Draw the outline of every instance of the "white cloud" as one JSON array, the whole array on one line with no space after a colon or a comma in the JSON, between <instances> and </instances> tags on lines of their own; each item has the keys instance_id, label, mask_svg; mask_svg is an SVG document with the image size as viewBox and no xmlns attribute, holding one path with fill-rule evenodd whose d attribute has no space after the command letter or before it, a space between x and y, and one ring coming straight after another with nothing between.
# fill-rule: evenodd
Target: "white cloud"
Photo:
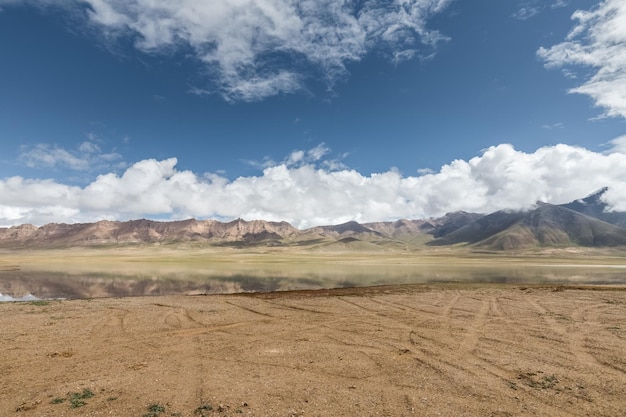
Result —
<instances>
[{"instance_id":1,"label":"white cloud","mask_svg":"<svg viewBox=\"0 0 626 417\"><path fill-rule=\"evenodd\" d=\"M490 147L480 155L467 161L459 159L441 167L437 172L421 170L419 176L404 176L396 170L368 175L350 169L328 170L323 157L329 153L323 145L308 151L295 151L282 163L267 167L257 176L242 177L230 180L218 174L200 174L176 169L177 160L173 158L161 161L145 160L135 163L121 175L112 173L101 175L85 187L72 186L49 180L38 180L13 177L0 180L0 224L97 221L104 218L121 220L142 217L179 219L188 217L230 219L241 217L249 219L286 220L300 228L355 220L363 222L404 218L424 218L440 216L448 212L462 210L485 213L501 209L521 209L529 207L539 200L552 203L564 203L580 198L604 186L608 186L607 201L614 209L626 210L626 155L623 151L624 139L613 140L614 150L605 154L567 145L559 145L541 148L532 153L521 152L506 144Z\"/></svg>"},{"instance_id":2,"label":"white cloud","mask_svg":"<svg viewBox=\"0 0 626 417\"><path fill-rule=\"evenodd\" d=\"M101 151L100 147L96 144L92 142L88 141L82 142L79 146L78 150L83 153L85 154L89 154L100 153Z\"/></svg>"},{"instance_id":3,"label":"white cloud","mask_svg":"<svg viewBox=\"0 0 626 417\"><path fill-rule=\"evenodd\" d=\"M220 92L227 100L254 101L278 94L306 90L306 80L312 77L320 78L331 88L336 81L347 76L346 64L359 60L372 50L381 51L397 62L411 57L424 49L429 55L438 43L448 38L426 26L429 18L443 10L452 0L365 0L357 2L345 0L120 0L27 0L26 4L47 7L54 5L65 8L74 16L80 16L102 33L107 40L123 37L132 38L137 49L149 53L183 51L205 65L210 78L206 86L193 86L190 91L197 94Z\"/></svg>"},{"instance_id":4,"label":"white cloud","mask_svg":"<svg viewBox=\"0 0 626 417\"><path fill-rule=\"evenodd\" d=\"M23 145L19 160L27 166L33 168L66 168L78 171L91 171L99 169L109 169L114 161L120 161L122 156L116 152L103 153L99 145L90 140L82 143L74 150L68 150L55 145L42 143L29 147Z\"/></svg>"},{"instance_id":5,"label":"white cloud","mask_svg":"<svg viewBox=\"0 0 626 417\"><path fill-rule=\"evenodd\" d=\"M557 0L550 4L544 0L525 0L521 2L519 7L512 15L512 17L518 20L524 21L529 19L543 12L548 8L553 10L567 6L567 2L564 0Z\"/></svg>"},{"instance_id":6,"label":"white cloud","mask_svg":"<svg viewBox=\"0 0 626 417\"><path fill-rule=\"evenodd\" d=\"M38 144L33 147L23 151L18 158L28 166L32 168L37 168L41 167L50 168L63 166L75 170L86 170L90 167L88 161L79 157L68 151L59 147L47 144Z\"/></svg>"},{"instance_id":7,"label":"white cloud","mask_svg":"<svg viewBox=\"0 0 626 417\"><path fill-rule=\"evenodd\" d=\"M545 129L550 130L557 129L561 129L565 127L563 123L559 122L551 124L546 124L542 125L542 128Z\"/></svg>"},{"instance_id":8,"label":"white cloud","mask_svg":"<svg viewBox=\"0 0 626 417\"><path fill-rule=\"evenodd\" d=\"M626 154L626 135L622 135L622 136L616 138L608 142L611 147L607 153L619 153Z\"/></svg>"},{"instance_id":9,"label":"white cloud","mask_svg":"<svg viewBox=\"0 0 626 417\"><path fill-rule=\"evenodd\" d=\"M577 10L571 17L578 22L564 41L549 48L540 48L537 53L539 57L546 61L546 66L550 68L558 68L571 66L593 67L592 73L583 84L570 90L571 93L586 94L594 100L596 105L605 109L604 117L626 117L626 2L622 0L605 0L592 10L588 11ZM570 75L572 68L565 68Z\"/></svg>"},{"instance_id":10,"label":"white cloud","mask_svg":"<svg viewBox=\"0 0 626 417\"><path fill-rule=\"evenodd\" d=\"M306 151L300 150L296 150L290 153L282 162L278 163L268 156L265 156L262 162L247 160L245 162L254 167L261 169L273 167L281 164L290 168L307 164L316 164L320 161L323 166L330 170L339 170L345 168L345 165L340 161L348 155L346 154L340 156L340 157L333 159L327 159L321 160L331 151L323 142L315 147Z\"/></svg>"},{"instance_id":11,"label":"white cloud","mask_svg":"<svg viewBox=\"0 0 626 417\"><path fill-rule=\"evenodd\" d=\"M522 7L516 11L513 15L514 18L520 20L527 20L533 17L541 12L541 8L536 6L528 6L526 7Z\"/></svg>"}]
</instances>

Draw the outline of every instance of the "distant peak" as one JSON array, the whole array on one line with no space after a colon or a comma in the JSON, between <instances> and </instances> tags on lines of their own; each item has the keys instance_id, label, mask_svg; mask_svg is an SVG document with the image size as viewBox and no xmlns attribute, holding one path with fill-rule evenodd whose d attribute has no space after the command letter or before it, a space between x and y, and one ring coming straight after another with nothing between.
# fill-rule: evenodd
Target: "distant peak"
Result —
<instances>
[{"instance_id":1,"label":"distant peak","mask_svg":"<svg viewBox=\"0 0 626 417\"><path fill-rule=\"evenodd\" d=\"M601 197L608 191L608 187L602 187L585 197L577 201L583 204L603 204L601 201Z\"/></svg>"},{"instance_id":2,"label":"distant peak","mask_svg":"<svg viewBox=\"0 0 626 417\"><path fill-rule=\"evenodd\" d=\"M605 186L595 191L584 198L584 200L596 199L608 191L609 187Z\"/></svg>"}]
</instances>

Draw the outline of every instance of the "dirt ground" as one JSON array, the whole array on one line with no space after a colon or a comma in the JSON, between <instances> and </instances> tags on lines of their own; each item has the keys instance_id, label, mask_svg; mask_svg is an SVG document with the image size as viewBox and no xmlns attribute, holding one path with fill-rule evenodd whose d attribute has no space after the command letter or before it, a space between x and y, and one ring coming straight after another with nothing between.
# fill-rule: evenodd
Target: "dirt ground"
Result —
<instances>
[{"instance_id":1,"label":"dirt ground","mask_svg":"<svg viewBox=\"0 0 626 417\"><path fill-rule=\"evenodd\" d=\"M626 416L626 291L612 288L599 290L544 286L450 285L441 284L247 295L146 297L0 304L0 416L118 416L149 417L208 416Z\"/></svg>"}]
</instances>

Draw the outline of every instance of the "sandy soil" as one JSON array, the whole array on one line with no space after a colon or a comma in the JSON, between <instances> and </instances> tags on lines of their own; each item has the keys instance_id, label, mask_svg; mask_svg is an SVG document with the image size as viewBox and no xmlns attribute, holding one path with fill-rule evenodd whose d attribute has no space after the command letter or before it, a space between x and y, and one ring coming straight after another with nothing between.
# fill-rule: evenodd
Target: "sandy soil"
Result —
<instances>
[{"instance_id":1,"label":"sandy soil","mask_svg":"<svg viewBox=\"0 0 626 417\"><path fill-rule=\"evenodd\" d=\"M626 416L626 291L553 287L417 285L363 289L248 295L208 296L174 296L0 304L0 416L15 416L303 416Z\"/></svg>"}]
</instances>

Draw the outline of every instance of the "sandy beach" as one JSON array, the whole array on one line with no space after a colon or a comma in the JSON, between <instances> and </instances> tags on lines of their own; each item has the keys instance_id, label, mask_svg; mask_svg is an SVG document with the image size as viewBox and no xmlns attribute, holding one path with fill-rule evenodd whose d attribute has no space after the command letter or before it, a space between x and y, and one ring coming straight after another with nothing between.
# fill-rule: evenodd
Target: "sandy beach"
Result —
<instances>
[{"instance_id":1,"label":"sandy beach","mask_svg":"<svg viewBox=\"0 0 626 417\"><path fill-rule=\"evenodd\" d=\"M237 295L138 297L0 304L0 415L5 416L289 416L625 416L626 400L626 290L548 286L439 284Z\"/></svg>"}]
</instances>

